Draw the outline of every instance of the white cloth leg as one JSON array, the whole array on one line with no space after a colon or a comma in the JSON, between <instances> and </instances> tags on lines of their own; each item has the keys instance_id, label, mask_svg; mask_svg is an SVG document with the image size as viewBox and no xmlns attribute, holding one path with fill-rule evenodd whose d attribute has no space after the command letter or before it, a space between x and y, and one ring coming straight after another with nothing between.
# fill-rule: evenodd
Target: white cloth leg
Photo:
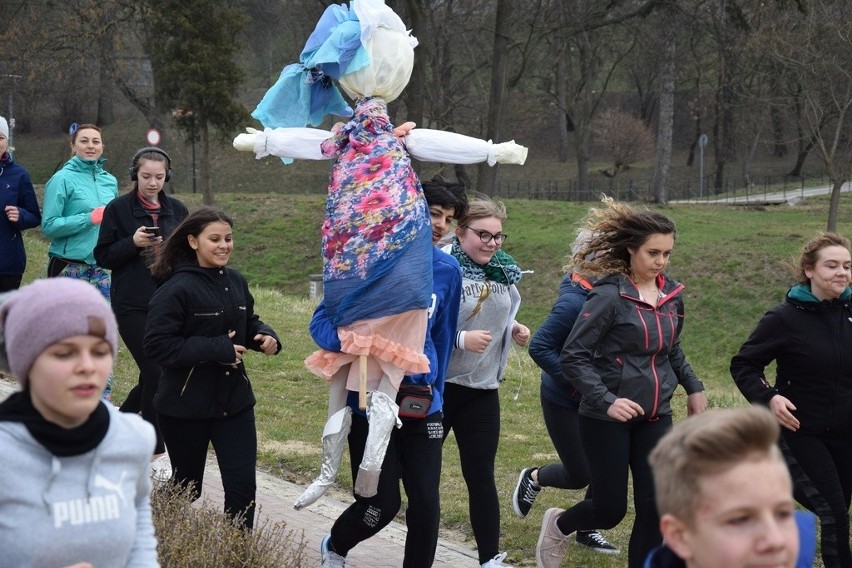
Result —
<instances>
[{"instance_id":1,"label":"white cloth leg","mask_svg":"<svg viewBox=\"0 0 852 568\"><path fill-rule=\"evenodd\" d=\"M398 416L399 407L391 397L381 391L373 391L369 397L367 412L367 416L369 427L362 460L354 486L354 490L357 495L364 497L371 497L376 495L381 468L393 428L402 426Z\"/></svg>"},{"instance_id":2,"label":"white cloth leg","mask_svg":"<svg viewBox=\"0 0 852 568\"><path fill-rule=\"evenodd\" d=\"M322 441L323 449L321 468L320 474L311 484L297 499L294 504L294 509L299 510L313 503L322 496L335 481L337 477L348 434L351 427L351 408L345 406L330 417L324 428Z\"/></svg>"}]
</instances>

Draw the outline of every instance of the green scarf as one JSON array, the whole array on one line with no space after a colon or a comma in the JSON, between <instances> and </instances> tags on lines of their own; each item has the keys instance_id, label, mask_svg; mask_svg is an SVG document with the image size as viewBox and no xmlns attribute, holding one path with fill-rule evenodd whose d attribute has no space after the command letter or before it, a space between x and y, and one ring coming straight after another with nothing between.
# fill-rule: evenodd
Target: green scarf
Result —
<instances>
[{"instance_id":1,"label":"green scarf","mask_svg":"<svg viewBox=\"0 0 852 568\"><path fill-rule=\"evenodd\" d=\"M474 262L461 248L457 237L453 237L450 254L459 262L464 277L471 280L482 281L487 280L508 285L516 284L522 278L522 272L513 258L501 249L497 250L487 265L481 265Z\"/></svg>"}]
</instances>

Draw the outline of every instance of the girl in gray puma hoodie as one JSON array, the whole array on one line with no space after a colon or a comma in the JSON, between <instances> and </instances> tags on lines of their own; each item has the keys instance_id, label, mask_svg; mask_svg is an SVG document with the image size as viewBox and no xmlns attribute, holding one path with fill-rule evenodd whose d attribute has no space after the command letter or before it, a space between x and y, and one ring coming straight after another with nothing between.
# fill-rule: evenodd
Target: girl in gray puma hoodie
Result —
<instances>
[{"instance_id":1,"label":"girl in gray puma hoodie","mask_svg":"<svg viewBox=\"0 0 852 568\"><path fill-rule=\"evenodd\" d=\"M0 566L58 568L85 563L98 567L159 567L150 506L149 460L156 442L153 428L138 416L122 413L100 399L115 357L118 331L110 306L90 283L72 279L60 278L37 281L3 297L0 310L0 369L13 373L22 388L0 405L0 534Z\"/></svg>"}]
</instances>

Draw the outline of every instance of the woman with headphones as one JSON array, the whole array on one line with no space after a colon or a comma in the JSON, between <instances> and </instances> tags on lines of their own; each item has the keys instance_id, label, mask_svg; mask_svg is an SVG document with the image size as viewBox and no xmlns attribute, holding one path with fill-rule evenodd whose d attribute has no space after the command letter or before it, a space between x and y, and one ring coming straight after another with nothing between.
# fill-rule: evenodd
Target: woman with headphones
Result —
<instances>
[{"instance_id":1,"label":"woman with headphones","mask_svg":"<svg viewBox=\"0 0 852 568\"><path fill-rule=\"evenodd\" d=\"M163 192L164 185L171 177L170 158L166 152L156 147L147 147L139 150L133 157L129 171L132 187L130 192L117 198L108 204L105 210L94 255L98 264L112 271L111 292L113 309L116 315L120 335L131 353L139 369L139 379L119 409L124 412L141 413L143 418L154 425L157 435L155 458L166 451L157 425L152 405L161 372L159 365L145 354L143 344L149 300L157 287L149 269L159 246L189 214L186 205Z\"/></svg>"}]
</instances>

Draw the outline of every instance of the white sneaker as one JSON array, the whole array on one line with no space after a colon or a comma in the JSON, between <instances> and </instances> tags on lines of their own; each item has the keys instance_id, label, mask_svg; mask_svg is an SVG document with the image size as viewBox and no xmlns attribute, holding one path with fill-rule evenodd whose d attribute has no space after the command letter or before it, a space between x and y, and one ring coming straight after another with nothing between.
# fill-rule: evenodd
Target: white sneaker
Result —
<instances>
[{"instance_id":1,"label":"white sneaker","mask_svg":"<svg viewBox=\"0 0 852 568\"><path fill-rule=\"evenodd\" d=\"M564 558L569 540L568 535L564 535L559 529L556 523L557 519L565 509L554 508L550 508L545 511L539 536L536 547L536 562L537 568L559 568L563 558Z\"/></svg>"},{"instance_id":2,"label":"white sneaker","mask_svg":"<svg viewBox=\"0 0 852 568\"><path fill-rule=\"evenodd\" d=\"M503 563L503 560L507 557L507 553L506 552L496 555L495 557L481 565L481 568L513 568L511 565Z\"/></svg>"},{"instance_id":3,"label":"white sneaker","mask_svg":"<svg viewBox=\"0 0 852 568\"><path fill-rule=\"evenodd\" d=\"M151 462L150 467L151 465L150 475L153 481L165 482L170 480L172 476L172 467L169 458L167 454L164 454Z\"/></svg>"},{"instance_id":4,"label":"white sneaker","mask_svg":"<svg viewBox=\"0 0 852 568\"><path fill-rule=\"evenodd\" d=\"M330 549L330 535L325 535L322 540L320 546L321 557L322 561L321 568L345 568L345 557L341 556Z\"/></svg>"}]
</instances>

